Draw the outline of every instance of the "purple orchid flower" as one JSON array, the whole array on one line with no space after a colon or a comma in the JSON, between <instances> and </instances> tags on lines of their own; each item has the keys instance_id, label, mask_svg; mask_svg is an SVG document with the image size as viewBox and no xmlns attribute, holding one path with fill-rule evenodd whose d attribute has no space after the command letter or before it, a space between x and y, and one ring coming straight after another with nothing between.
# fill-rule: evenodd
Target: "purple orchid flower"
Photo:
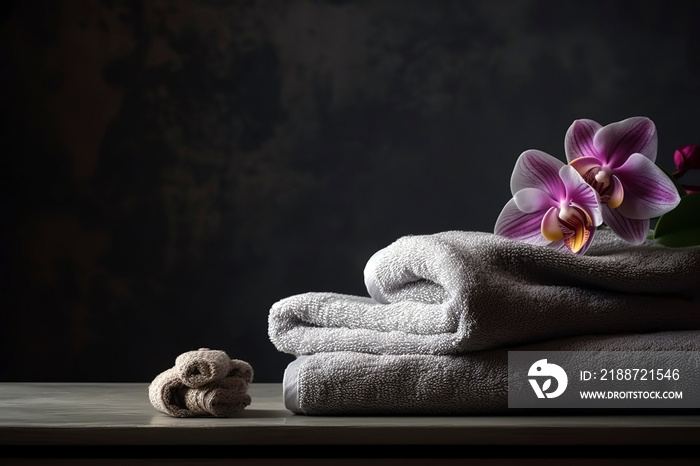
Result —
<instances>
[{"instance_id":1,"label":"purple orchid flower","mask_svg":"<svg viewBox=\"0 0 700 466\"><path fill-rule=\"evenodd\" d=\"M676 170L677 171L672 174L677 178L681 177L686 172L691 169L700 169L700 147L694 144L692 144L676 149L673 157Z\"/></svg>"},{"instance_id":2,"label":"purple orchid flower","mask_svg":"<svg viewBox=\"0 0 700 466\"><path fill-rule=\"evenodd\" d=\"M692 169L700 169L700 147L695 144L690 144L675 150L673 159L676 170L673 175L677 180L681 177L688 171ZM681 185L687 194L692 194L700 192L700 186L696 185L683 184Z\"/></svg>"},{"instance_id":3,"label":"purple orchid flower","mask_svg":"<svg viewBox=\"0 0 700 466\"><path fill-rule=\"evenodd\" d=\"M647 238L651 218L658 217L675 208L680 203L680 196L672 181L655 163L657 152L658 139L655 125L650 119L643 117L634 117L604 126L588 119L575 120L565 135L565 151L568 162L598 192L601 204L603 220L616 234L632 244L640 244Z\"/></svg>"},{"instance_id":4,"label":"purple orchid flower","mask_svg":"<svg viewBox=\"0 0 700 466\"><path fill-rule=\"evenodd\" d=\"M592 242L596 228L602 221L598 197L594 189L570 166L548 154L537 150L529 150L522 153L517 161L511 177L510 184L513 197L504 207L496 222L494 234L539 245L552 247L563 251L568 250L577 254L584 254Z\"/></svg>"}]
</instances>

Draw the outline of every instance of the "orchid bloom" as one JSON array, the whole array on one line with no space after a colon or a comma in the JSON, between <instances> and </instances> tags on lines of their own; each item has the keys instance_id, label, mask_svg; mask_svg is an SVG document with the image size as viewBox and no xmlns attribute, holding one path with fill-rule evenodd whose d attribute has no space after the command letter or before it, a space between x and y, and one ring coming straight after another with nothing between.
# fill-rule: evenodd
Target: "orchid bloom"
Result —
<instances>
[{"instance_id":1,"label":"orchid bloom","mask_svg":"<svg viewBox=\"0 0 700 466\"><path fill-rule=\"evenodd\" d=\"M679 177L681 176L690 169L700 169L700 147L694 144L690 144L675 150L673 159L676 170L673 176Z\"/></svg>"},{"instance_id":2,"label":"orchid bloom","mask_svg":"<svg viewBox=\"0 0 700 466\"><path fill-rule=\"evenodd\" d=\"M650 220L674 209L680 203L680 196L671 179L655 163L657 152L658 139L655 125L650 119L643 117L634 117L604 126L589 119L575 120L565 135L565 151L568 162L598 193L601 204L603 221L619 236L632 244L640 244L646 239L649 232Z\"/></svg>"},{"instance_id":3,"label":"orchid bloom","mask_svg":"<svg viewBox=\"0 0 700 466\"><path fill-rule=\"evenodd\" d=\"M674 162L676 170L672 175L677 179L683 176L688 170L695 169L700 169L700 146L693 144L676 149L674 153ZM684 184L682 186L688 195L700 192L700 186Z\"/></svg>"},{"instance_id":4,"label":"orchid bloom","mask_svg":"<svg viewBox=\"0 0 700 466\"><path fill-rule=\"evenodd\" d=\"M596 227L602 223L602 219L597 194L572 167L546 153L536 150L529 150L522 153L517 161L511 177L510 184L513 197L504 207L496 222L494 233L498 235L535 244L552 247L563 251L567 249L573 253L584 254L592 242Z\"/></svg>"}]
</instances>

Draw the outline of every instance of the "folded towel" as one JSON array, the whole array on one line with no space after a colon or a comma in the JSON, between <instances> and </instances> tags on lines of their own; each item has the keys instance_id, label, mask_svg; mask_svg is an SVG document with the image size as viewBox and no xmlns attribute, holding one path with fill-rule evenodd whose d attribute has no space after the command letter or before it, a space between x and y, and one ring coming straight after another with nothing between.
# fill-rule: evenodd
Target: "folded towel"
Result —
<instances>
[{"instance_id":1,"label":"folded towel","mask_svg":"<svg viewBox=\"0 0 700 466\"><path fill-rule=\"evenodd\" d=\"M268 333L271 341L279 351L295 355L342 351L382 354L424 354L447 355L586 334L610 334L700 329L700 247L669 248L650 241L638 246L630 246L608 230L601 228L586 255L575 255L501 237L490 233L450 231L431 235L403 237L372 256L365 267L365 282L370 297L314 292L288 297L275 303L269 312Z\"/></svg>"},{"instance_id":2,"label":"folded towel","mask_svg":"<svg viewBox=\"0 0 700 466\"><path fill-rule=\"evenodd\" d=\"M468 415L513 413L508 408L508 351L700 351L700 331L680 331L643 334L579 336L510 348L501 348L457 355L395 354L380 355L352 352L320 353L299 357L288 366L284 373L283 390L285 405L293 413L311 415Z\"/></svg>"},{"instance_id":3,"label":"folded towel","mask_svg":"<svg viewBox=\"0 0 700 466\"><path fill-rule=\"evenodd\" d=\"M176 417L199 417L203 416L230 417L246 408L252 401L248 391L249 384L253 379L253 369L246 361L229 358L225 352L203 348L199 350L184 353L176 358L176 365L155 377L148 387L149 400L154 408L163 413Z\"/></svg>"}]
</instances>

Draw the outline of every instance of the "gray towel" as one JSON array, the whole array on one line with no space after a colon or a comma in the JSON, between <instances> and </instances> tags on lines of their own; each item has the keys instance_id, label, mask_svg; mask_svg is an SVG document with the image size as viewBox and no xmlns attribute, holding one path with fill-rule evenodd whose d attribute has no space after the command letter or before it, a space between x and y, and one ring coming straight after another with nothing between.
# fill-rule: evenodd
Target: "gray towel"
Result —
<instances>
[{"instance_id":1,"label":"gray towel","mask_svg":"<svg viewBox=\"0 0 700 466\"><path fill-rule=\"evenodd\" d=\"M380 355L354 352L320 353L299 357L288 366L284 375L283 391L286 408L295 413L310 415L468 415L513 413L508 408L508 350L589 351L700 351L700 330L643 334L573 337L511 348L502 348L459 355L391 354Z\"/></svg>"},{"instance_id":2,"label":"gray towel","mask_svg":"<svg viewBox=\"0 0 700 466\"><path fill-rule=\"evenodd\" d=\"M369 297L323 292L315 292L292 296L275 303L269 312L268 329L270 340L279 351L295 355L342 351L382 354L422 354L447 355L586 334L646 333L655 331L700 329L700 247L668 248L650 241L638 246L630 246L608 230L600 229L586 255L576 255L480 232L451 231L429 235L404 236L376 253L366 264L365 277Z\"/></svg>"}]
</instances>

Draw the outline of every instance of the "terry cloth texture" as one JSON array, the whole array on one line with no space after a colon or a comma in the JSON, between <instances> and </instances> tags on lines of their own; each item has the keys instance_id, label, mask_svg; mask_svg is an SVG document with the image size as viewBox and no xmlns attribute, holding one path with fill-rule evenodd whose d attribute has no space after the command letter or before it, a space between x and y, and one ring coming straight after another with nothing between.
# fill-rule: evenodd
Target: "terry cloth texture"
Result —
<instances>
[{"instance_id":1,"label":"terry cloth texture","mask_svg":"<svg viewBox=\"0 0 700 466\"><path fill-rule=\"evenodd\" d=\"M507 349L501 348L458 355L394 354L373 354L353 352L320 353L299 357L289 365L284 374L283 390L285 405L293 413L311 415L467 415L506 414L508 407L508 351L700 351L700 330L641 334L572 337ZM567 367L571 373L577 373L577 367Z\"/></svg>"},{"instance_id":2,"label":"terry cloth texture","mask_svg":"<svg viewBox=\"0 0 700 466\"><path fill-rule=\"evenodd\" d=\"M700 247L670 248L651 241L632 247L606 229L600 229L586 255L575 255L482 232L449 231L430 235L405 236L373 255L365 266L364 277L369 296L354 296L328 292L313 292L288 297L275 303L269 312L268 331L270 339L279 351L295 355L342 351L378 354L413 354L450 355L580 335L634 333L700 329Z\"/></svg>"},{"instance_id":3,"label":"terry cloth texture","mask_svg":"<svg viewBox=\"0 0 700 466\"><path fill-rule=\"evenodd\" d=\"M182 354L176 358L175 364L179 377L190 387L198 387L214 380L220 379L226 376L230 370L231 360L224 351L205 349L203 348L195 351L190 351Z\"/></svg>"},{"instance_id":4,"label":"terry cloth texture","mask_svg":"<svg viewBox=\"0 0 700 466\"><path fill-rule=\"evenodd\" d=\"M200 417L205 416L230 417L246 408L252 402L248 392L249 383L253 381L253 369L248 362L231 358L223 351L201 348L201 349L184 353L176 358L175 366L159 374L150 384L148 390L150 403L159 411L174 417Z\"/></svg>"}]
</instances>

